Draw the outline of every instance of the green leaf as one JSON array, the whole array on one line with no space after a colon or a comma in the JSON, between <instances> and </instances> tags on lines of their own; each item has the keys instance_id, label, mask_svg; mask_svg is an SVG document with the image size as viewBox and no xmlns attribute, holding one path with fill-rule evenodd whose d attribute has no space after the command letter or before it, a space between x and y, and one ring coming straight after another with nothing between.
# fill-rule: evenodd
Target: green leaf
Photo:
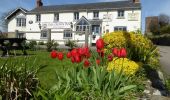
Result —
<instances>
[{"instance_id":1,"label":"green leaf","mask_svg":"<svg viewBox=\"0 0 170 100\"><path fill-rule=\"evenodd\" d=\"M126 91L130 90L137 87L135 86L137 85L130 85L122 87L121 87L119 91L119 93L122 93Z\"/></svg>"}]
</instances>

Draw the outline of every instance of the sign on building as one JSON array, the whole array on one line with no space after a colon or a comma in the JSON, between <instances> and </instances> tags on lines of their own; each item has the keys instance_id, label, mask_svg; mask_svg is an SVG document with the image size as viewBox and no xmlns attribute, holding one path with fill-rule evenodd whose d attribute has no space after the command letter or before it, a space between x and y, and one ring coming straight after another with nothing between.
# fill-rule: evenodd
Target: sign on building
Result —
<instances>
[{"instance_id":1,"label":"sign on building","mask_svg":"<svg viewBox=\"0 0 170 100\"><path fill-rule=\"evenodd\" d=\"M62 29L71 28L71 22L43 22L42 25L42 29L48 29L46 28L51 29Z\"/></svg>"},{"instance_id":2,"label":"sign on building","mask_svg":"<svg viewBox=\"0 0 170 100\"><path fill-rule=\"evenodd\" d=\"M107 22L112 21L112 14L104 14L103 17L103 21Z\"/></svg>"},{"instance_id":3,"label":"sign on building","mask_svg":"<svg viewBox=\"0 0 170 100\"><path fill-rule=\"evenodd\" d=\"M128 13L128 21L138 21L139 19L139 13Z\"/></svg>"}]
</instances>

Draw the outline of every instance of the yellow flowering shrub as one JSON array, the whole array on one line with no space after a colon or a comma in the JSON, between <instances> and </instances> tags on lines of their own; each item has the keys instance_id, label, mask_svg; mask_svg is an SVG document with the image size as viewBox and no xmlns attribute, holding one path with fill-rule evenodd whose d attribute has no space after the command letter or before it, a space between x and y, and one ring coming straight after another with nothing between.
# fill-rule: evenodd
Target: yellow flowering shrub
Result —
<instances>
[{"instance_id":1,"label":"yellow flowering shrub","mask_svg":"<svg viewBox=\"0 0 170 100\"><path fill-rule=\"evenodd\" d=\"M141 65L141 63L137 63L133 61L128 59L129 58L117 58L115 57L112 61L108 63L108 65L107 70L110 71L114 70L114 71L118 73L119 72L122 70L124 74L128 75L132 75L136 73L140 67Z\"/></svg>"},{"instance_id":2,"label":"yellow flowering shrub","mask_svg":"<svg viewBox=\"0 0 170 100\"><path fill-rule=\"evenodd\" d=\"M151 55L149 55L152 51L152 50L154 47L153 43L147 38L141 34L138 34L134 32L129 32L117 31L119 32L114 32L108 33L103 36L103 39L105 43L105 49L110 50L115 47L117 48L121 48L124 47L128 49L128 55L131 60L135 61L139 61L145 63L149 57ZM158 52L157 50L156 52Z\"/></svg>"},{"instance_id":3,"label":"yellow flowering shrub","mask_svg":"<svg viewBox=\"0 0 170 100\"><path fill-rule=\"evenodd\" d=\"M113 32L105 34L103 37L103 39L106 45L106 48L109 49L115 47L121 48L122 47L126 47L130 45L132 45L136 47L141 47L141 46L147 49L151 47L152 46L153 46L152 42L141 34L135 34L135 32L130 32L116 31L118 32Z\"/></svg>"}]
</instances>

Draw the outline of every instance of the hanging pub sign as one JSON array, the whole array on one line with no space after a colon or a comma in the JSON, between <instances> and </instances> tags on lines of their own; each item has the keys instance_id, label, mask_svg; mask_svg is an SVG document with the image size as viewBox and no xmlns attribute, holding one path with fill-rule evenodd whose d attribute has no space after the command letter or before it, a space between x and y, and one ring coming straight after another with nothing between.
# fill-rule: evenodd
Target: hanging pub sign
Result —
<instances>
[{"instance_id":1,"label":"hanging pub sign","mask_svg":"<svg viewBox=\"0 0 170 100\"><path fill-rule=\"evenodd\" d=\"M103 21L108 22L108 21L112 21L112 14L104 14L103 17Z\"/></svg>"},{"instance_id":2,"label":"hanging pub sign","mask_svg":"<svg viewBox=\"0 0 170 100\"><path fill-rule=\"evenodd\" d=\"M139 19L139 13L128 13L128 21L138 21Z\"/></svg>"},{"instance_id":3,"label":"hanging pub sign","mask_svg":"<svg viewBox=\"0 0 170 100\"><path fill-rule=\"evenodd\" d=\"M42 29L47 29L45 28L52 29L62 29L71 28L71 22L42 22Z\"/></svg>"}]
</instances>

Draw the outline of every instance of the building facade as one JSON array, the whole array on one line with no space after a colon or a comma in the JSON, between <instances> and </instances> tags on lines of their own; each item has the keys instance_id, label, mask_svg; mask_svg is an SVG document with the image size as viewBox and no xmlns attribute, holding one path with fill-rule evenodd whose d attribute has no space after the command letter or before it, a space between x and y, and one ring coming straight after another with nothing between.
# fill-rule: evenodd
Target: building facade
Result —
<instances>
[{"instance_id":1,"label":"building facade","mask_svg":"<svg viewBox=\"0 0 170 100\"><path fill-rule=\"evenodd\" d=\"M49 39L57 41L60 44L64 44L68 39L77 41L79 43L84 43L85 41L85 34L87 34L89 43L95 43L97 39L101 36L110 32L122 30L123 31L132 31L141 30L141 5L139 1L139 0L120 1L112 2L103 2L95 3L77 4L60 5L48 6L43 6L43 4L41 0L36 0L37 6L32 11L28 11L22 8L17 9L5 18L8 20L8 31L9 33L13 33L18 32L17 36L20 37L26 37L27 40L46 41Z\"/></svg>"}]
</instances>

